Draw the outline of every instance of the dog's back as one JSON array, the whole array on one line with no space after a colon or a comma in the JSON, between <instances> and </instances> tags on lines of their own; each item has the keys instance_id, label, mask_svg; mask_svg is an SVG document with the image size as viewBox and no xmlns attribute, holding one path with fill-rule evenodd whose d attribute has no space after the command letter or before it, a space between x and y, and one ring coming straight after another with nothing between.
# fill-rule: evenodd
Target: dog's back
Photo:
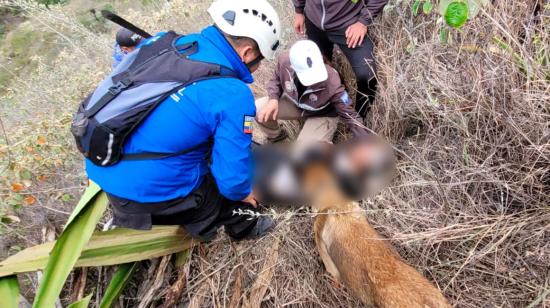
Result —
<instances>
[{"instance_id":1,"label":"dog's back","mask_svg":"<svg viewBox=\"0 0 550 308\"><path fill-rule=\"evenodd\" d=\"M427 280L413 268L402 261L398 254L394 252L388 242L379 235L368 222L364 212L355 201L377 192L390 181L394 168L394 155L386 143L376 139L366 139L351 142L339 147L322 143L292 158L283 152L268 148L263 149L263 153L258 152L259 164L264 166L257 178L257 186L264 197L270 197L276 200L285 200L295 198L306 200L318 213L314 227L316 244L327 271L344 284L363 302L381 307L419 307L423 308L450 307L443 295ZM289 169L292 164L296 165Z\"/></svg>"},{"instance_id":2,"label":"dog's back","mask_svg":"<svg viewBox=\"0 0 550 308\"><path fill-rule=\"evenodd\" d=\"M382 142L375 140L363 142L352 143L334 155L325 149L328 158L318 160L308 166L304 172L304 180L311 204L318 212L314 227L316 244L327 271L349 288L363 302L380 307L405 307L436 308L450 306L439 290L413 268L405 263L385 239L380 236L369 223L364 212L355 200L373 195L390 181L394 164L393 152Z\"/></svg>"},{"instance_id":3,"label":"dog's back","mask_svg":"<svg viewBox=\"0 0 550 308\"><path fill-rule=\"evenodd\" d=\"M355 202L326 208L317 216L314 227L316 243L327 271L350 289L353 293L365 303L382 307L451 307L447 301L439 291L432 284L413 268L402 261L398 254L394 252L388 242L379 235L368 222L362 210Z\"/></svg>"}]
</instances>

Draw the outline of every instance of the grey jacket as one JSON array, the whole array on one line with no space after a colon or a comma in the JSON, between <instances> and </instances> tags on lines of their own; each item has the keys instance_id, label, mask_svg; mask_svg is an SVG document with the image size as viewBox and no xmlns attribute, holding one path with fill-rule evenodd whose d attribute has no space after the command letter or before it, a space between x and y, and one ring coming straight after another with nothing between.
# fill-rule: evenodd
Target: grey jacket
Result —
<instances>
[{"instance_id":1,"label":"grey jacket","mask_svg":"<svg viewBox=\"0 0 550 308\"><path fill-rule=\"evenodd\" d=\"M344 30L349 26L359 21L367 26L371 24L373 18L378 16L389 0L293 0L294 6L297 13L305 14L309 20L320 29L328 31L340 30Z\"/></svg>"},{"instance_id":2,"label":"grey jacket","mask_svg":"<svg viewBox=\"0 0 550 308\"><path fill-rule=\"evenodd\" d=\"M361 118L352 106L352 101L345 89L338 73L335 69L327 64L328 78L326 81L307 87L302 95L299 97L298 90L295 85L296 74L292 68L288 52L284 52L279 55L276 67L273 76L266 86L269 98L278 100L283 96L292 102L301 110L304 117L317 117L315 116L334 117L339 116L356 137L367 132L357 124L362 122Z\"/></svg>"}]
</instances>

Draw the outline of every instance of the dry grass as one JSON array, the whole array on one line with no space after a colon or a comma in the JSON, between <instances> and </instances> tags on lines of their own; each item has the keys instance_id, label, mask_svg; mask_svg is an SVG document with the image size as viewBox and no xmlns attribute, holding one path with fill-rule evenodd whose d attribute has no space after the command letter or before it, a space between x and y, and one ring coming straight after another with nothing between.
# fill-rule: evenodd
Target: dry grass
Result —
<instances>
[{"instance_id":1,"label":"dry grass","mask_svg":"<svg viewBox=\"0 0 550 308\"><path fill-rule=\"evenodd\" d=\"M364 203L369 220L387 237L405 259L441 288L449 299L458 307L550 307L547 297L550 286L550 64L550 6L537 10L534 1L499 0L459 31L452 30L450 44L439 43L439 30L442 26L435 14L412 17L409 6L394 0L370 32L376 43L380 87L377 101L367 126L393 143L400 157L396 179L392 185L377 197ZM201 307L225 306L239 298L241 303L248 298L257 277L271 277L262 307L356 307L361 306L343 290L335 288L318 259L311 233L312 215L303 210L275 208L274 213L279 225L273 234L256 242L232 243L224 236L194 252L182 301ZM21 81L10 97L16 103L16 110L39 116L49 123L57 123L58 117L46 117L35 102L38 96L52 104L52 109L68 117L78 100L102 75L96 70L108 71L107 56L110 38L104 35L98 37L71 23L71 17L61 9L50 12L29 8L29 12L66 37L66 53L61 54L54 75L45 67L35 75ZM135 10L127 15L153 31L171 28L184 32L197 30L208 22L203 12L208 2L171 1L171 8L157 4L156 11L146 15ZM138 285L154 272L142 270L136 275L135 286L127 289L125 305L135 305ZM267 64L256 76L258 82L252 89L260 94L271 67ZM276 241L280 241L275 265L264 268L266 256ZM41 130L31 127L21 133L12 120L7 132L34 137ZM285 44L294 39L289 26L291 14L285 13ZM167 285L176 278L167 276L155 302L160 305ZM242 291L234 295L235 277L242 277ZM75 163L63 170L81 177ZM280 2L279 9L291 12L289 1ZM30 215L41 210L36 208L23 208L23 215ZM37 195L42 202L56 203L47 195ZM81 51L88 56L84 59L69 57ZM3 107L3 117L13 110ZM349 70L343 67L344 76L350 77ZM82 69L73 77L74 67ZM167 272L177 272L170 264ZM39 93L27 92L31 86ZM79 161L75 153L72 161Z\"/></svg>"}]
</instances>

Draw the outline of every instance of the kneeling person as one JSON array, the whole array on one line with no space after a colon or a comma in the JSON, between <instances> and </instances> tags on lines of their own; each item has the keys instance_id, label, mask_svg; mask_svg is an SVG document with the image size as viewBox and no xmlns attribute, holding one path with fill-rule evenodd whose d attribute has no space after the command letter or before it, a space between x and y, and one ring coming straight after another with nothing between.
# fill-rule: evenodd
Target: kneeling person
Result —
<instances>
[{"instance_id":1,"label":"kneeling person","mask_svg":"<svg viewBox=\"0 0 550 308\"><path fill-rule=\"evenodd\" d=\"M318 47L313 41L303 40L294 44L289 51L279 55L277 66L272 77L267 86L268 97L264 97L256 100L257 115L256 120L261 130L266 134L268 142L278 142L284 140L287 136L286 132L282 130L277 120L295 120L304 119L305 121L297 139L298 143L309 143L313 141L322 141L331 142L336 131L339 118L343 120L354 135L360 135L365 133L360 117L352 106L352 102L342 83L339 75L336 70L324 62L322 55Z\"/></svg>"},{"instance_id":2,"label":"kneeling person","mask_svg":"<svg viewBox=\"0 0 550 308\"><path fill-rule=\"evenodd\" d=\"M94 94L82 108L86 108L84 115L95 117L84 123L93 123L108 110L121 109L135 99L158 92L161 82L152 85L143 81L148 76L175 86L178 80L186 80L184 74L190 74L197 81L174 88L177 92L161 93L159 103L131 133L123 145L123 157L111 165L111 159L118 148L113 143L115 132L109 134L108 152L104 155L87 155L86 166L88 176L106 192L112 205L115 226L137 229L150 229L152 225L181 225L193 236L210 241L222 225L227 234L235 239L252 238L266 234L274 225L271 218L240 215L236 212L255 212L257 206L252 189L252 176L251 133L245 129L243 119L255 115L254 97L248 85L254 81L252 74L259 66L262 59L272 59L279 44L280 23L277 13L266 0L216 0L208 10L215 23L200 32L178 37L174 32L162 33L145 41L118 66L122 73L115 72L98 87L99 95ZM125 102L114 107L97 102L114 95L108 102L118 99ZM77 121L73 125L75 136L83 136ZM174 71L173 65L185 66L189 69ZM145 107L135 107L132 111L138 114ZM156 63L158 67L150 67L148 63ZM110 122L113 126L123 121ZM258 11L264 18L258 19ZM103 91L112 84L108 91Z\"/></svg>"}]
</instances>

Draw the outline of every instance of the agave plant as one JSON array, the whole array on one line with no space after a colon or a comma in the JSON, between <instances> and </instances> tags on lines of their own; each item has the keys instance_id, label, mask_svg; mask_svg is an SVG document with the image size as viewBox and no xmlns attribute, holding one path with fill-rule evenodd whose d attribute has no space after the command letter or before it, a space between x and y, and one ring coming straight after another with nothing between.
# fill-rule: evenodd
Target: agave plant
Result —
<instances>
[{"instance_id":1,"label":"agave plant","mask_svg":"<svg viewBox=\"0 0 550 308\"><path fill-rule=\"evenodd\" d=\"M136 267L136 262L168 255L189 249L195 244L194 240L180 228L176 226L155 226L151 231L144 231L125 229L120 228L101 232L95 231L97 224L108 207L108 201L106 196L99 186L91 182L66 224L64 230L57 241L30 247L0 262L0 307L13 308L18 307L20 298L17 274L43 270L43 274L34 300L33 307L54 307L56 300L61 292L65 281L74 267L84 267L114 265L120 264L111 281L100 304L100 308L110 307L121 293ZM69 307L87 307L92 294L70 305Z\"/></svg>"}]
</instances>

